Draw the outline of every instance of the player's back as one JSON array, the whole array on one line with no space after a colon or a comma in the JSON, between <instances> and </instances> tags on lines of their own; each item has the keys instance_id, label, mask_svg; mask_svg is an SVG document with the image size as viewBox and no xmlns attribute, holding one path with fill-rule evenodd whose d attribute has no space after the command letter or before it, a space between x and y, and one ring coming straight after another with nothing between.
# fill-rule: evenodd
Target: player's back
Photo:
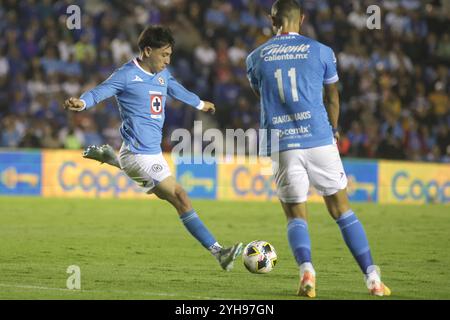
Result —
<instances>
[{"instance_id":1,"label":"player's back","mask_svg":"<svg viewBox=\"0 0 450 320\"><path fill-rule=\"evenodd\" d=\"M257 88L261 96L261 106L262 110L261 127L267 129L279 129L280 150L299 148L307 148L330 144L333 142L331 128L323 102L323 84L332 83L338 80L335 64L334 53L330 48L310 38L294 33L275 36L250 54L247 60L248 75L253 87Z\"/></svg>"}]
</instances>

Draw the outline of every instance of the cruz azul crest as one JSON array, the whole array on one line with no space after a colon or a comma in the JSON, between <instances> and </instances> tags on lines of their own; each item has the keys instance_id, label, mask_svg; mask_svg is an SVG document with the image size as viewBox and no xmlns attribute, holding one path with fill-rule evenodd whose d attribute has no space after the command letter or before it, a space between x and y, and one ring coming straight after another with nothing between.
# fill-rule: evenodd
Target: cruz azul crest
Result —
<instances>
[{"instance_id":1,"label":"cruz azul crest","mask_svg":"<svg viewBox=\"0 0 450 320\"><path fill-rule=\"evenodd\" d=\"M150 91L150 108L151 118L161 118L161 116L163 109L162 104L163 106L162 100L162 96L161 92L158 92Z\"/></svg>"}]
</instances>

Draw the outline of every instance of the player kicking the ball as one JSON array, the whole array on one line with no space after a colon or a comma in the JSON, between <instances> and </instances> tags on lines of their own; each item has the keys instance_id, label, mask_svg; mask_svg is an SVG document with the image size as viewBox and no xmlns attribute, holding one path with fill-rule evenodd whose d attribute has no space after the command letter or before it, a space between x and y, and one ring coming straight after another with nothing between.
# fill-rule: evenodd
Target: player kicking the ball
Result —
<instances>
[{"instance_id":1,"label":"player kicking the ball","mask_svg":"<svg viewBox=\"0 0 450 320\"><path fill-rule=\"evenodd\" d=\"M299 34L299 30L304 17L301 7L295 0L277 0L272 7L271 16L275 36L252 52L247 58L247 73L251 85L261 102L261 128L277 131L280 145L276 148L267 142L267 150L261 149L262 155L271 155L274 175L277 186L277 192L288 221L287 228L288 240L300 270L299 296L316 297L315 272L312 264L310 239L308 231L306 202L310 182L323 196L329 213L336 221L347 245L362 271L370 293L379 296L390 295L390 289L381 282L379 268L374 265L366 235L362 225L350 207L346 191L347 180L336 144L339 137L337 130L339 109L338 80L335 57L332 49L318 42ZM323 87L325 85L326 108L323 101Z\"/></svg>"},{"instance_id":2,"label":"player kicking the ball","mask_svg":"<svg viewBox=\"0 0 450 320\"><path fill-rule=\"evenodd\" d=\"M87 110L102 101L112 96L116 97L120 110L122 121L120 131L123 141L118 158L110 146L106 145L100 147L92 146L86 149L83 156L113 165L119 168L149 193L153 193L173 205L186 229L208 250L215 256L224 270L231 270L234 261L240 254L242 250L242 242L228 248L223 248L205 226L193 208L186 192L175 180L163 155L161 149L162 129L165 117L165 104L167 96L174 98L205 112L215 113L215 108L212 103L200 100L198 96L187 90L174 79L166 68L170 61L174 40L169 29L158 26L149 26L139 35L138 44L140 51L140 56L125 64L114 72L108 79L93 89L84 93L80 98L70 98L65 101L65 108L74 111Z\"/></svg>"}]
</instances>

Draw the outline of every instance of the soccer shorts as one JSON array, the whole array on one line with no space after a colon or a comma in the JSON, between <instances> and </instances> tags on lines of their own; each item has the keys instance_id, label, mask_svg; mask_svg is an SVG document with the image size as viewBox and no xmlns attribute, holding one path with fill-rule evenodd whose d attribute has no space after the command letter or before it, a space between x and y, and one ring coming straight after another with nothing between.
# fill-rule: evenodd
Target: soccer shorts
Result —
<instances>
[{"instance_id":1,"label":"soccer shorts","mask_svg":"<svg viewBox=\"0 0 450 320\"><path fill-rule=\"evenodd\" d=\"M280 200L286 203L295 203L306 202L310 183L311 183L321 196L327 196L332 195L347 187L347 179L337 147L335 144L306 149L295 149L281 152L272 157L272 167L277 188L277 194Z\"/></svg>"},{"instance_id":2,"label":"soccer shorts","mask_svg":"<svg viewBox=\"0 0 450 320\"><path fill-rule=\"evenodd\" d=\"M119 153L119 161L122 169L125 173L148 193L152 193L151 191L157 184L171 175L170 169L162 153L152 155L148 154L137 154L130 151L128 149L123 143Z\"/></svg>"}]
</instances>

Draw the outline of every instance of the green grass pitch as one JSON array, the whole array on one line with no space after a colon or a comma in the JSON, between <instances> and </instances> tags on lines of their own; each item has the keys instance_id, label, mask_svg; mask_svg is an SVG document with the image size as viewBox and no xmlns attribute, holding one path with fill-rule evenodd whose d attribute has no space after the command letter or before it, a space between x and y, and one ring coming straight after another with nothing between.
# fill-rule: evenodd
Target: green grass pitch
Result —
<instances>
[{"instance_id":1,"label":"green grass pitch","mask_svg":"<svg viewBox=\"0 0 450 320\"><path fill-rule=\"evenodd\" d=\"M222 271L215 259L186 232L175 212L167 203L157 200L133 200L57 199L0 197L0 299L275 299L302 299L295 295L298 279L298 270L289 248L286 233L286 222L278 203L209 201L194 201L194 207L208 227L222 244L229 245L239 240L245 243L258 239L270 241L278 252L278 263L271 273L263 275L249 274L239 258L232 272ZM381 266L384 281L392 290L393 296L380 299L450 299L450 211L448 206L438 205L408 206L368 204L353 204L353 208L365 227L376 263ZM379 299L368 295L357 265L346 248L336 224L328 215L323 204L310 204L309 230L311 234L313 259L317 273L317 299ZM81 268L81 290L66 289L67 269L72 264Z\"/></svg>"}]
</instances>

